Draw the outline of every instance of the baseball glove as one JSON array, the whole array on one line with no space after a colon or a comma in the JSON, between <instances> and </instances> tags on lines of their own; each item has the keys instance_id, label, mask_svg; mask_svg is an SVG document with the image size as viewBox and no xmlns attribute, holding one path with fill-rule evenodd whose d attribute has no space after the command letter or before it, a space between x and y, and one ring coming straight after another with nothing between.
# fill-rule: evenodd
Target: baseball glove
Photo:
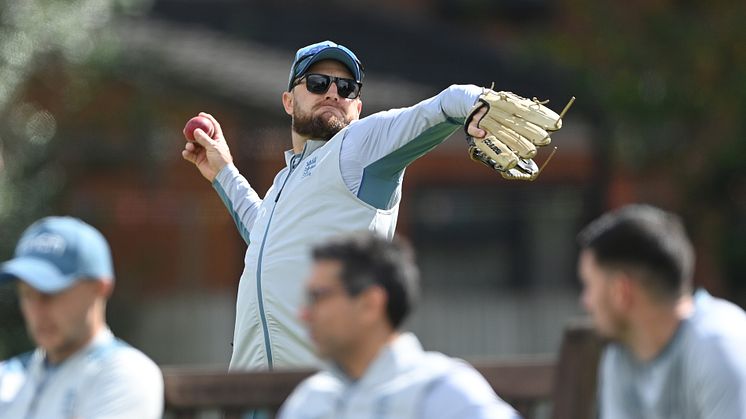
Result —
<instances>
[{"instance_id":1,"label":"baseball glove","mask_svg":"<svg viewBox=\"0 0 746 419\"><path fill-rule=\"evenodd\" d=\"M537 146L545 146L551 143L550 132L559 130L562 126L562 118L574 101L574 96L559 115L545 106L546 102L521 97L510 92L497 92L487 89L479 98L466 120L465 129L470 124L474 116L482 107L487 106L488 110L478 122L478 127L486 131L487 135L482 140L467 135L469 157L499 172L504 179L534 181L554 154L555 148L540 169L532 159L536 156Z\"/></svg>"}]
</instances>

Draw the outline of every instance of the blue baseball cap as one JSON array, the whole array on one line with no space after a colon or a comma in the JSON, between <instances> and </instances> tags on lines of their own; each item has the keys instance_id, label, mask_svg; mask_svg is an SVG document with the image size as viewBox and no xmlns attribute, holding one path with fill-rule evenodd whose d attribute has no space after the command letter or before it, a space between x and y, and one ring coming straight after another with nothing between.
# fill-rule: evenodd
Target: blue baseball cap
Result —
<instances>
[{"instance_id":1,"label":"blue baseball cap","mask_svg":"<svg viewBox=\"0 0 746 419\"><path fill-rule=\"evenodd\" d=\"M351 50L343 46L329 40L309 45L298 50L293 61L290 72L288 86L288 91L292 90L294 81L303 76L314 63L323 60L334 60L340 62L345 65L358 83L361 83L364 76L364 68L361 62Z\"/></svg>"},{"instance_id":2,"label":"blue baseball cap","mask_svg":"<svg viewBox=\"0 0 746 419\"><path fill-rule=\"evenodd\" d=\"M23 281L40 292L54 294L65 290L81 279L91 279L111 282L114 278L110 248L104 236L95 228L77 218L69 217L47 217L37 221L25 230L16 248L14 258L0 265L0 283L15 279Z\"/></svg>"}]
</instances>

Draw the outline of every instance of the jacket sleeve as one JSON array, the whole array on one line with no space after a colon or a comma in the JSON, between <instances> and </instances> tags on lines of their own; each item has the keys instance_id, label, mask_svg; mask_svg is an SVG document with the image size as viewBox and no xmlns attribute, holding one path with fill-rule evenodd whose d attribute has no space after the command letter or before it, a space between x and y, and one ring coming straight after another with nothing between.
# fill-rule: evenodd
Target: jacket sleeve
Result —
<instances>
[{"instance_id":1,"label":"jacket sleeve","mask_svg":"<svg viewBox=\"0 0 746 419\"><path fill-rule=\"evenodd\" d=\"M238 170L232 163L221 169L213 182L213 187L228 210L236 225L239 233L246 243L250 245L250 231L256 219L262 200L250 185L246 178L241 175Z\"/></svg>"},{"instance_id":2,"label":"jacket sleeve","mask_svg":"<svg viewBox=\"0 0 746 419\"><path fill-rule=\"evenodd\" d=\"M737 418L746 419L746 358L743 351L746 344L746 339L731 339L727 337L711 336L706 339L704 344L699 347L687 365L691 365L691 372L697 377L693 380L692 387L687 389L690 396L695 398L697 408L703 419L730 418Z\"/></svg>"},{"instance_id":3,"label":"jacket sleeve","mask_svg":"<svg viewBox=\"0 0 746 419\"><path fill-rule=\"evenodd\" d=\"M378 208L390 208L397 200L395 192L405 168L415 160L437 146L462 126L466 117L483 89L472 85L453 85L435 96L408 108L395 109L374 114L351 124L347 131L342 147L340 158L340 168L346 184L360 199Z\"/></svg>"}]
</instances>

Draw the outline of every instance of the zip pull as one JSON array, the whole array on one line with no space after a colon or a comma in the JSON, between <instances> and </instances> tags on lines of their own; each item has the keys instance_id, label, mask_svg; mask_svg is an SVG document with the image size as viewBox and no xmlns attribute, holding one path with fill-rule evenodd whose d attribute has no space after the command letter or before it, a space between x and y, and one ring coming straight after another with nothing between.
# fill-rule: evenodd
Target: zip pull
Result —
<instances>
[{"instance_id":1,"label":"zip pull","mask_svg":"<svg viewBox=\"0 0 746 419\"><path fill-rule=\"evenodd\" d=\"M278 192L274 202L277 203L284 188L286 183L293 171L297 166L299 162L300 158L302 158L302 154L298 155L297 154L292 157L289 167L288 173L284 181L283 182L282 186Z\"/></svg>"},{"instance_id":2,"label":"zip pull","mask_svg":"<svg viewBox=\"0 0 746 419\"><path fill-rule=\"evenodd\" d=\"M290 173L289 171L288 174L285 180L285 181L282 186L279 190L274 201L275 205L277 203L284 188L284 184L287 180L288 177L289 179Z\"/></svg>"}]
</instances>

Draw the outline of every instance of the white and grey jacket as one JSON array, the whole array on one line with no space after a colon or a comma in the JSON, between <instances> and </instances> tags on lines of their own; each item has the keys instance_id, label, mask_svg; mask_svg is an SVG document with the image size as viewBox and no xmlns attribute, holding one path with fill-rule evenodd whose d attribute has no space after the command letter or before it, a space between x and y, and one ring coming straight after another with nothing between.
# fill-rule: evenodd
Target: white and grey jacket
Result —
<instances>
[{"instance_id":1,"label":"white and grey jacket","mask_svg":"<svg viewBox=\"0 0 746 419\"><path fill-rule=\"evenodd\" d=\"M484 378L472 367L464 361L453 359L439 353L424 351L416 337L410 333L404 333L384 348L358 380L352 380L340 370L331 366L302 382L289 397L279 412L279 419L377 419L381 418L394 419L515 419L519 417L516 411L496 395Z\"/></svg>"},{"instance_id":2,"label":"white and grey jacket","mask_svg":"<svg viewBox=\"0 0 746 419\"><path fill-rule=\"evenodd\" d=\"M91 343L59 364L53 366L47 362L45 350L39 349L0 363L0 419L49 419L94 418L127 419L133 418L160 419L163 413L163 378L157 365L140 351L115 338L108 328L97 333Z\"/></svg>"},{"instance_id":3,"label":"white and grey jacket","mask_svg":"<svg viewBox=\"0 0 746 419\"><path fill-rule=\"evenodd\" d=\"M393 238L401 196L401 186L405 169L412 162L438 145L460 127L482 91L481 87L453 85L436 96L411 107L380 112L354 122L327 141L307 141L301 154L285 153L287 166L280 171L262 200L233 165L226 166L218 174L213 185L234 219L241 235L249 245L245 258L245 266L238 289L231 369L271 369L275 367L306 367L319 365L306 332L298 317L302 301L302 284L310 265L310 248L314 244L336 234L365 229Z\"/></svg>"}]
</instances>

